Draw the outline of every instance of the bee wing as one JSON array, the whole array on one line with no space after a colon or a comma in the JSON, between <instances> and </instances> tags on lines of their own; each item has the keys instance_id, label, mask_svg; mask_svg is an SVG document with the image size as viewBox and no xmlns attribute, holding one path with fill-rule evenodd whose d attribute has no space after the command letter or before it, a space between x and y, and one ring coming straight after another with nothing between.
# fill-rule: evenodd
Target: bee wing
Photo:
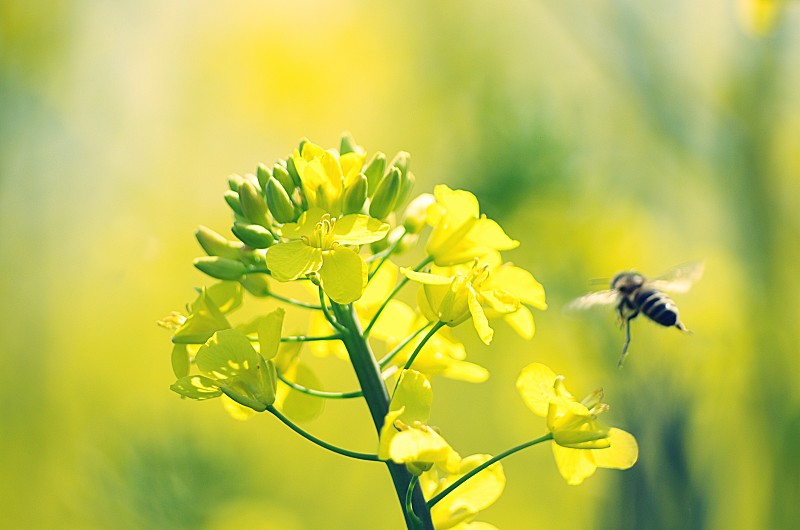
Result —
<instances>
[{"instance_id":1,"label":"bee wing","mask_svg":"<svg viewBox=\"0 0 800 530\"><path fill-rule=\"evenodd\" d=\"M705 263L702 261L696 261L677 266L671 269L664 274L650 281L650 283L655 289L679 293L683 293L688 291L694 283L698 281L703 275Z\"/></svg>"},{"instance_id":2,"label":"bee wing","mask_svg":"<svg viewBox=\"0 0 800 530\"><path fill-rule=\"evenodd\" d=\"M564 312L571 313L586 310L594 307L611 305L617 303L619 295L615 290L605 290L601 291L593 292L573 300L564 307Z\"/></svg>"}]
</instances>

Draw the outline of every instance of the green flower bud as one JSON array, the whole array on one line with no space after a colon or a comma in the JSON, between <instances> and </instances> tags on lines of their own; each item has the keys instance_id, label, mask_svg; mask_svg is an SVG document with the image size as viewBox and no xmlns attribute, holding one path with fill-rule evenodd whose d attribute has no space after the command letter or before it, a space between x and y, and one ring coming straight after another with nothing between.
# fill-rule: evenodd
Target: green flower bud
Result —
<instances>
[{"instance_id":1,"label":"green flower bud","mask_svg":"<svg viewBox=\"0 0 800 530\"><path fill-rule=\"evenodd\" d=\"M292 178L287 170L283 165L279 164L275 164L272 174L278 181L283 187L291 198L291 195L296 186Z\"/></svg>"},{"instance_id":2,"label":"green flower bud","mask_svg":"<svg viewBox=\"0 0 800 530\"><path fill-rule=\"evenodd\" d=\"M229 190L224 193L224 199L233 212L238 215L243 216L243 214L238 193L235 191Z\"/></svg>"},{"instance_id":3,"label":"green flower bud","mask_svg":"<svg viewBox=\"0 0 800 530\"><path fill-rule=\"evenodd\" d=\"M415 179L414 174L409 171L404 174L401 178L401 186L396 203L394 209L397 210L403 205L410 195L415 183Z\"/></svg>"},{"instance_id":4,"label":"green flower bud","mask_svg":"<svg viewBox=\"0 0 800 530\"><path fill-rule=\"evenodd\" d=\"M257 167L256 175L259 185L262 190L266 188L267 179L272 176L272 174L267 166L263 163L259 163Z\"/></svg>"},{"instance_id":5,"label":"green flower bud","mask_svg":"<svg viewBox=\"0 0 800 530\"><path fill-rule=\"evenodd\" d=\"M240 185L239 198L244 217L254 224L258 224L266 227L270 226L268 214L267 205L262 195L254 183L249 181L245 181Z\"/></svg>"},{"instance_id":6,"label":"green flower bud","mask_svg":"<svg viewBox=\"0 0 800 530\"><path fill-rule=\"evenodd\" d=\"M340 154L342 155L353 152L359 152L364 150L358 145L350 132L344 132L341 137L340 144Z\"/></svg>"},{"instance_id":7,"label":"green flower bud","mask_svg":"<svg viewBox=\"0 0 800 530\"><path fill-rule=\"evenodd\" d=\"M368 196L371 197L375 194L378 184L383 176L386 163L386 156L380 152L376 152L364 170L364 173L368 181Z\"/></svg>"},{"instance_id":8,"label":"green flower bud","mask_svg":"<svg viewBox=\"0 0 800 530\"><path fill-rule=\"evenodd\" d=\"M251 224L249 225L235 223L231 230L243 243L250 247L258 249L264 249L274 244L274 236L269 230L260 225Z\"/></svg>"},{"instance_id":9,"label":"green flower bud","mask_svg":"<svg viewBox=\"0 0 800 530\"><path fill-rule=\"evenodd\" d=\"M216 257L201 257L195 259L193 263L195 267L209 276L222 280L237 280L243 275L246 270L245 265L239 261L231 259Z\"/></svg>"},{"instance_id":10,"label":"green flower bud","mask_svg":"<svg viewBox=\"0 0 800 530\"><path fill-rule=\"evenodd\" d=\"M407 176L410 158L410 154L404 151L400 151L392 160L388 167L396 167L400 170L403 177Z\"/></svg>"},{"instance_id":11,"label":"green flower bud","mask_svg":"<svg viewBox=\"0 0 800 530\"><path fill-rule=\"evenodd\" d=\"M244 178L237 174L233 174L228 177L228 185L230 190L238 193L240 185Z\"/></svg>"},{"instance_id":12,"label":"green flower bud","mask_svg":"<svg viewBox=\"0 0 800 530\"><path fill-rule=\"evenodd\" d=\"M380 219L383 219L393 211L401 188L401 172L399 168L394 167L380 181L372 198L369 210L370 216Z\"/></svg>"},{"instance_id":13,"label":"green flower bud","mask_svg":"<svg viewBox=\"0 0 800 530\"><path fill-rule=\"evenodd\" d=\"M210 256L216 256L235 260L238 259L240 251L238 246L214 231L204 226L199 226L195 232L196 239L205 252Z\"/></svg>"},{"instance_id":14,"label":"green flower bud","mask_svg":"<svg viewBox=\"0 0 800 530\"><path fill-rule=\"evenodd\" d=\"M265 297L270 294L270 290L267 275L263 273L251 273L243 276L239 279L242 286L249 292L255 296L260 297Z\"/></svg>"},{"instance_id":15,"label":"green flower bud","mask_svg":"<svg viewBox=\"0 0 800 530\"><path fill-rule=\"evenodd\" d=\"M412 200L405 210L403 217L403 225L408 233L415 234L420 233L426 224L427 215L427 211L430 205L434 204L436 200L432 194L427 193L423 193Z\"/></svg>"},{"instance_id":16,"label":"green flower bud","mask_svg":"<svg viewBox=\"0 0 800 530\"><path fill-rule=\"evenodd\" d=\"M368 183L366 176L362 173L355 179L353 183L345 188L344 194L343 213L346 214L356 213L360 212L367 197Z\"/></svg>"},{"instance_id":17,"label":"green flower bud","mask_svg":"<svg viewBox=\"0 0 800 530\"><path fill-rule=\"evenodd\" d=\"M294 206L287 192L278 180L273 176L268 181L266 191L267 203L272 214L277 221L281 223L287 223L295 220L295 211Z\"/></svg>"},{"instance_id":18,"label":"green flower bud","mask_svg":"<svg viewBox=\"0 0 800 530\"><path fill-rule=\"evenodd\" d=\"M296 168L293 158L291 156L286 159L286 169L291 178L293 182L295 187L301 187L302 184L300 176Z\"/></svg>"}]
</instances>

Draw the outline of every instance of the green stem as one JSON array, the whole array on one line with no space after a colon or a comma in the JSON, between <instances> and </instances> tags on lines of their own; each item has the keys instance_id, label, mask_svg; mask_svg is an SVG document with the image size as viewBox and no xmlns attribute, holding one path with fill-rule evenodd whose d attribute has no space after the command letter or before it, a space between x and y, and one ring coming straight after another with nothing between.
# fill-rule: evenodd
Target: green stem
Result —
<instances>
[{"instance_id":1,"label":"green stem","mask_svg":"<svg viewBox=\"0 0 800 530\"><path fill-rule=\"evenodd\" d=\"M291 429L313 443L338 454L356 459L370 461L383 461L375 454L358 453L335 446L315 437L302 429L293 423L276 409L274 406L269 406L266 410L270 412Z\"/></svg>"},{"instance_id":2,"label":"green stem","mask_svg":"<svg viewBox=\"0 0 800 530\"><path fill-rule=\"evenodd\" d=\"M380 433L389 405L389 395L381 374L380 368L366 340L352 306L343 306L333 303L332 308L338 319L350 332L343 334L343 341L348 351L353 368L360 384L376 430ZM386 464L390 473L397 496L403 512L407 529L415 529L415 523L405 506L405 501L412 475L403 465L387 461ZM425 530L433 530L433 524L419 485L413 489L412 500L415 515L420 519Z\"/></svg>"},{"instance_id":3,"label":"green stem","mask_svg":"<svg viewBox=\"0 0 800 530\"><path fill-rule=\"evenodd\" d=\"M405 370L409 369L420 352L429 339L442 327L446 325L443 321L439 321L434 324L432 329L425 335L422 340L417 346L412 354L407 361L403 368Z\"/></svg>"},{"instance_id":4,"label":"green stem","mask_svg":"<svg viewBox=\"0 0 800 530\"><path fill-rule=\"evenodd\" d=\"M364 331L362 336L367 337L381 314L389 303L409 280L409 278L404 276L401 280L390 293L387 298L380 307ZM414 268L413 270L417 272L434 260L429 256Z\"/></svg>"},{"instance_id":5,"label":"green stem","mask_svg":"<svg viewBox=\"0 0 800 530\"><path fill-rule=\"evenodd\" d=\"M408 232L404 230L403 232L387 249L380 253L372 256L372 262L376 259L382 259L375 268L374 270L369 273L370 280L380 269L395 250L407 233Z\"/></svg>"},{"instance_id":6,"label":"green stem","mask_svg":"<svg viewBox=\"0 0 800 530\"><path fill-rule=\"evenodd\" d=\"M445 497L468 480L480 472L503 459L515 453L524 449L552 439L553 437L552 432L541 437L524 443L510 449L494 457L473 469L461 477L441 492L426 502L428 508L430 509Z\"/></svg>"},{"instance_id":7,"label":"green stem","mask_svg":"<svg viewBox=\"0 0 800 530\"><path fill-rule=\"evenodd\" d=\"M285 384L298 391L315 397L331 399L349 399L363 396L363 392L360 390L348 392L329 392L311 389L308 388L286 379L282 374L278 372L278 378Z\"/></svg>"},{"instance_id":8,"label":"green stem","mask_svg":"<svg viewBox=\"0 0 800 530\"><path fill-rule=\"evenodd\" d=\"M402 372L409 369L420 352L429 339L446 323L440 321L435 323L432 329L425 335L407 361L398 377L393 390L392 395L396 392L402 377Z\"/></svg>"},{"instance_id":9,"label":"green stem","mask_svg":"<svg viewBox=\"0 0 800 530\"><path fill-rule=\"evenodd\" d=\"M385 368L387 364L389 364L395 356L423 331L433 324L429 322L423 326L411 335L407 337L391 351L384 356L379 362L380 368Z\"/></svg>"},{"instance_id":10,"label":"green stem","mask_svg":"<svg viewBox=\"0 0 800 530\"><path fill-rule=\"evenodd\" d=\"M279 301L298 307L309 309L317 310L321 310L323 308L321 306L282 296L271 292L267 295Z\"/></svg>"},{"instance_id":11,"label":"green stem","mask_svg":"<svg viewBox=\"0 0 800 530\"><path fill-rule=\"evenodd\" d=\"M318 341L341 340L341 334L332 334L334 335L322 336L291 336L281 337L281 342L313 342Z\"/></svg>"},{"instance_id":12,"label":"green stem","mask_svg":"<svg viewBox=\"0 0 800 530\"><path fill-rule=\"evenodd\" d=\"M417 516L414 511L412 500L413 500L413 493L419 479L417 475L413 475L409 484L406 495L405 504L405 508L408 515L415 528L422 528L422 522Z\"/></svg>"},{"instance_id":13,"label":"green stem","mask_svg":"<svg viewBox=\"0 0 800 530\"><path fill-rule=\"evenodd\" d=\"M331 325L333 328L341 333L347 333L348 329L340 323L338 321L331 313L329 309L325 300L325 295L323 290L321 286L318 287L319 294L319 298L321 306L321 309L326 319Z\"/></svg>"}]
</instances>

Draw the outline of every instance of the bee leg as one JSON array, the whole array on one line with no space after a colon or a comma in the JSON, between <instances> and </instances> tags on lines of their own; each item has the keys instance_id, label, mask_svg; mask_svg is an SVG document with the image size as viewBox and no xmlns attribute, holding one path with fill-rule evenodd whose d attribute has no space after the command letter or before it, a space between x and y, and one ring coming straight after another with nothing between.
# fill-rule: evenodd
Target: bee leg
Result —
<instances>
[{"instance_id":1,"label":"bee leg","mask_svg":"<svg viewBox=\"0 0 800 530\"><path fill-rule=\"evenodd\" d=\"M631 318L627 318L624 323L626 327L626 338L621 355L618 361L618 368L622 368L623 363L627 354L629 345L631 339L630 328L630 324Z\"/></svg>"},{"instance_id":2,"label":"bee leg","mask_svg":"<svg viewBox=\"0 0 800 530\"><path fill-rule=\"evenodd\" d=\"M693 332L685 327L685 325L679 320L675 323L674 327L678 328L681 331L688 334L692 334Z\"/></svg>"}]
</instances>

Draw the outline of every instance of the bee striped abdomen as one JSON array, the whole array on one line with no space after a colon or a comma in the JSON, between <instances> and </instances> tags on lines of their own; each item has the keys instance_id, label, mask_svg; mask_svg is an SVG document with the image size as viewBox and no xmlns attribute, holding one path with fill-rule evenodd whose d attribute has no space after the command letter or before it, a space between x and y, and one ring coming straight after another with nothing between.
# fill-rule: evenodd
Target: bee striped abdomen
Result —
<instances>
[{"instance_id":1,"label":"bee striped abdomen","mask_svg":"<svg viewBox=\"0 0 800 530\"><path fill-rule=\"evenodd\" d=\"M678 313L676 304L666 295L656 290L649 289L643 290L636 294L635 303L645 315L655 322L668 327L675 326L678 322Z\"/></svg>"}]
</instances>

